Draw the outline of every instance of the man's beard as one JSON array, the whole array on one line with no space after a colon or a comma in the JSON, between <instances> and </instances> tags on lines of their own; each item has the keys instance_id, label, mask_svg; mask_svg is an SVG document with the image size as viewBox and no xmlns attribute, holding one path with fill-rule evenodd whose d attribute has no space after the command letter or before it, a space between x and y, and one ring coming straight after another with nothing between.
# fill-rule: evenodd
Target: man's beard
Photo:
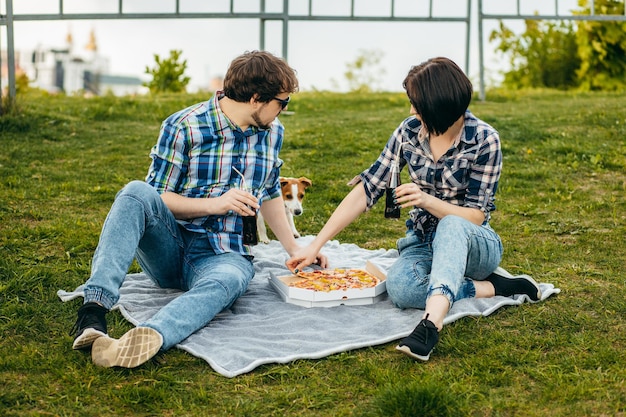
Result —
<instances>
[{"instance_id":1,"label":"man's beard","mask_svg":"<svg viewBox=\"0 0 626 417\"><path fill-rule=\"evenodd\" d=\"M254 121L259 129L266 130L270 128L270 125L262 122L258 114L260 112L256 111L251 116Z\"/></svg>"}]
</instances>

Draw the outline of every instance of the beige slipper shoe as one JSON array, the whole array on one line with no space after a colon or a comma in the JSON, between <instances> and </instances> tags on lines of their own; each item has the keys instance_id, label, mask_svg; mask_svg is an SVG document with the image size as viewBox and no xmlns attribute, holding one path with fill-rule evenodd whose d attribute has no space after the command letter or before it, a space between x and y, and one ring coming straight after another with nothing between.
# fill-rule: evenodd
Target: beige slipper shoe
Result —
<instances>
[{"instance_id":1,"label":"beige slipper shoe","mask_svg":"<svg viewBox=\"0 0 626 417\"><path fill-rule=\"evenodd\" d=\"M127 332L119 339L115 339L107 336L99 337L93 342L92 349L92 360L94 364L105 367L112 367L116 366L128 368L134 368L144 363L153 357L159 350L163 343L163 339L160 333L153 329L148 327L136 327Z\"/></svg>"}]
</instances>

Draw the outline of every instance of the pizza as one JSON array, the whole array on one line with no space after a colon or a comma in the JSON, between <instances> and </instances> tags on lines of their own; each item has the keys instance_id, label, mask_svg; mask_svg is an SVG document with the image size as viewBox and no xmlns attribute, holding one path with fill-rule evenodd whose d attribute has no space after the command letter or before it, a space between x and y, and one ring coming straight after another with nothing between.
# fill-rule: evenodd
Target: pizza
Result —
<instances>
[{"instance_id":1,"label":"pizza","mask_svg":"<svg viewBox=\"0 0 626 417\"><path fill-rule=\"evenodd\" d=\"M309 290L326 292L338 290L361 289L373 287L380 283L380 279L368 272L362 269L322 269L310 271L299 271L296 275L304 279L287 284L292 287Z\"/></svg>"}]
</instances>

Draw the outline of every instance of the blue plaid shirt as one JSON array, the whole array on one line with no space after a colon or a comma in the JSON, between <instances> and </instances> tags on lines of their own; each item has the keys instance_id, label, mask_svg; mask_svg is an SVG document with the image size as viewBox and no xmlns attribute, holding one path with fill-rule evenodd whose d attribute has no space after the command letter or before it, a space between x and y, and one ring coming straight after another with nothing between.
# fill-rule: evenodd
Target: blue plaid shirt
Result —
<instances>
[{"instance_id":1,"label":"blue plaid shirt","mask_svg":"<svg viewBox=\"0 0 626 417\"><path fill-rule=\"evenodd\" d=\"M451 204L479 209L485 213L485 225L489 220L491 211L495 210L495 197L502 166L502 158L499 135L496 130L467 111L464 120L464 128L452 146L438 161L434 161L429 147L428 134L418 119L412 116L404 120L391 136L377 161L351 182L363 181L367 197L368 209L372 207L384 193L390 176L391 167L399 154L399 168L407 167L411 181L420 186L421 190ZM435 232L439 219L425 210L417 207L409 213L409 218L406 223L407 231L413 231L422 238L427 238Z\"/></svg>"},{"instance_id":2,"label":"blue plaid shirt","mask_svg":"<svg viewBox=\"0 0 626 417\"><path fill-rule=\"evenodd\" d=\"M192 198L208 198L221 196L231 188L250 188L260 201L280 197L279 170L283 162L279 157L279 152L282 147L284 128L277 118L267 131L251 126L244 131L230 121L220 109L219 99L223 97L223 92L218 92L210 100L184 109L168 117L162 124L158 140L150 154L152 161L145 181L161 193L168 191ZM236 214L214 215L199 218L177 221L188 230L207 234L212 247L218 253L235 252L250 256L249 247L242 242L242 217ZM244 183L233 167L242 173L246 179Z\"/></svg>"}]
</instances>

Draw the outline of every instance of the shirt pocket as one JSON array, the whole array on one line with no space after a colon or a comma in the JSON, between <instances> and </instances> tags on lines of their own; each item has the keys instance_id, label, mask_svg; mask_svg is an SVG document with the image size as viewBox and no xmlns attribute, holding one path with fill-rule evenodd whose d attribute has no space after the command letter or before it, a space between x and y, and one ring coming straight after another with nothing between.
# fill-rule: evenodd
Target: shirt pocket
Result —
<instances>
[{"instance_id":1,"label":"shirt pocket","mask_svg":"<svg viewBox=\"0 0 626 417\"><path fill-rule=\"evenodd\" d=\"M409 165L409 174L412 181L420 187L424 191L430 190L433 191L435 190L435 178L434 180L435 171L433 167L426 163L424 159L419 158L415 165L412 161Z\"/></svg>"},{"instance_id":2,"label":"shirt pocket","mask_svg":"<svg viewBox=\"0 0 626 417\"><path fill-rule=\"evenodd\" d=\"M469 160L465 158L457 158L445 161L442 173L442 193L444 197L452 197L468 187L470 178L471 164Z\"/></svg>"}]
</instances>

